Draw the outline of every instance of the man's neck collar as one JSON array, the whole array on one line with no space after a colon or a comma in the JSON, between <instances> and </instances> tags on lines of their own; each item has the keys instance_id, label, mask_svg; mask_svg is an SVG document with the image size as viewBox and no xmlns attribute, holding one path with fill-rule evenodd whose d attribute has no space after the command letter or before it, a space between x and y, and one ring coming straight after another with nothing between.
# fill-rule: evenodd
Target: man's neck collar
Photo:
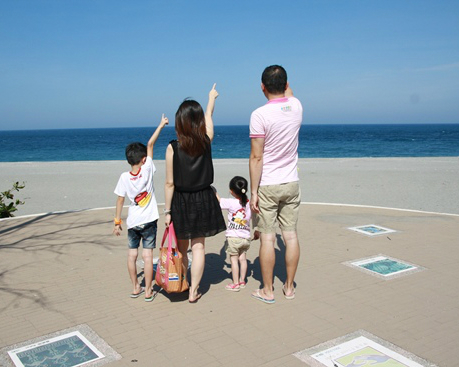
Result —
<instances>
[{"instance_id":1,"label":"man's neck collar","mask_svg":"<svg viewBox=\"0 0 459 367\"><path fill-rule=\"evenodd\" d=\"M285 98L285 93L277 94L269 94L269 92L266 96L268 100L269 101L279 99Z\"/></svg>"},{"instance_id":2,"label":"man's neck collar","mask_svg":"<svg viewBox=\"0 0 459 367\"><path fill-rule=\"evenodd\" d=\"M268 100L267 104L277 103L281 103L289 101L288 100L288 98L284 95L278 95L278 96L270 98L268 98Z\"/></svg>"}]
</instances>

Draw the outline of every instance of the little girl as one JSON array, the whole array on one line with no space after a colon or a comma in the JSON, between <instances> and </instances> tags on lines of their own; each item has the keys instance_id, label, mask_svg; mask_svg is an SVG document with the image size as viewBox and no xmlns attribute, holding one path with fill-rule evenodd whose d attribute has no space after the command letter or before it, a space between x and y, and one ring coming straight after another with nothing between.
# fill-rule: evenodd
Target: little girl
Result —
<instances>
[{"instance_id":1,"label":"little girl","mask_svg":"<svg viewBox=\"0 0 459 367\"><path fill-rule=\"evenodd\" d=\"M245 279L247 272L247 264L246 253L250 246L250 228L251 212L249 202L247 195L248 187L248 183L246 179L236 175L229 183L230 193L235 198L219 198L221 208L228 211L228 224L226 232L226 252L230 257L231 262L232 278L233 282L224 287L230 291L238 291L246 286Z\"/></svg>"}]
</instances>

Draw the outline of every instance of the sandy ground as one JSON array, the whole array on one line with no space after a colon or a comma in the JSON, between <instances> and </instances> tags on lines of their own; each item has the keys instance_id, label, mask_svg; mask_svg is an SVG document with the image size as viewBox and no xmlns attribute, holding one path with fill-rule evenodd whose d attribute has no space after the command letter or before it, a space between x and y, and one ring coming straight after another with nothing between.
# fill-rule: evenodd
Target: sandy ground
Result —
<instances>
[{"instance_id":1,"label":"sandy ground","mask_svg":"<svg viewBox=\"0 0 459 367\"><path fill-rule=\"evenodd\" d=\"M299 168L303 202L331 203L365 205L446 213L459 214L459 157L437 157L433 158L369 158L323 159L300 159ZM36 162L0 163L0 191L8 190L15 181L25 182L26 187L15 196L25 201L25 205L20 206L15 216L94 208L114 207L116 198L113 191L121 172L130 168L125 161L79 161L75 162ZM222 196L227 195L228 182L234 175L241 175L248 178L248 159L220 159L214 160L215 174L215 186ZM157 168L155 178L156 194L158 203L164 203L164 191L165 161L155 161Z\"/></svg>"}]
</instances>

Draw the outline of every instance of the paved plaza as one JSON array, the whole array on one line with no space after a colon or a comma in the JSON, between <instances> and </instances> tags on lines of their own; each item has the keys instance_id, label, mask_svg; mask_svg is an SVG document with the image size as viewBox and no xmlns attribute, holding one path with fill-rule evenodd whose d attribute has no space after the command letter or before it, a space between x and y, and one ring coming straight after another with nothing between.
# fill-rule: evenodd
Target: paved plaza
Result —
<instances>
[{"instance_id":1,"label":"paved plaza","mask_svg":"<svg viewBox=\"0 0 459 367\"><path fill-rule=\"evenodd\" d=\"M162 292L150 303L128 297L131 291L126 266L126 232L120 239L112 235L113 208L25 217L0 221L0 365L13 366L6 352L32 340L71 328L91 330L121 357L106 365L113 366L310 366L294 354L361 330L407 352L430 365L445 367L458 367L459 311L459 216L367 207L303 204L301 208L299 230L301 257L296 279L297 287L295 300L285 300L281 289L286 276L283 261L285 249L281 236L277 240L275 278L275 304L265 304L250 297L252 290L260 287L261 277L258 256L259 241L254 241L248 253L249 271L247 288L237 292L227 292L224 287L230 280L230 266L223 249L224 232L206 241L206 266L200 289L204 294L198 304L188 304L186 294L168 295ZM376 271L382 267L367 264L366 259L388 259L404 271L389 277ZM373 235L355 231L355 226L379 226L392 231ZM160 218L158 236L162 236L164 226Z\"/></svg>"}]
</instances>

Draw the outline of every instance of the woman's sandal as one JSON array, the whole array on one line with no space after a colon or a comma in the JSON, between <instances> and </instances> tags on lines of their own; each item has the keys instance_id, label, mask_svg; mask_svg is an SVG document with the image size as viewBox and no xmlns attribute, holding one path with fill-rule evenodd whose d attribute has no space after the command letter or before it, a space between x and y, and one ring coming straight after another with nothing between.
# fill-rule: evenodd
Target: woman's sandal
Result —
<instances>
[{"instance_id":1,"label":"woman's sandal","mask_svg":"<svg viewBox=\"0 0 459 367\"><path fill-rule=\"evenodd\" d=\"M282 288L282 289L285 299L289 300L293 300L295 297L295 288L293 288L293 293L289 295L287 295L285 288L285 283Z\"/></svg>"},{"instance_id":2,"label":"woman's sandal","mask_svg":"<svg viewBox=\"0 0 459 367\"><path fill-rule=\"evenodd\" d=\"M193 303L193 304L198 302L198 301L202 296L201 292L200 294L199 292L194 300L189 299L189 303Z\"/></svg>"}]
</instances>

